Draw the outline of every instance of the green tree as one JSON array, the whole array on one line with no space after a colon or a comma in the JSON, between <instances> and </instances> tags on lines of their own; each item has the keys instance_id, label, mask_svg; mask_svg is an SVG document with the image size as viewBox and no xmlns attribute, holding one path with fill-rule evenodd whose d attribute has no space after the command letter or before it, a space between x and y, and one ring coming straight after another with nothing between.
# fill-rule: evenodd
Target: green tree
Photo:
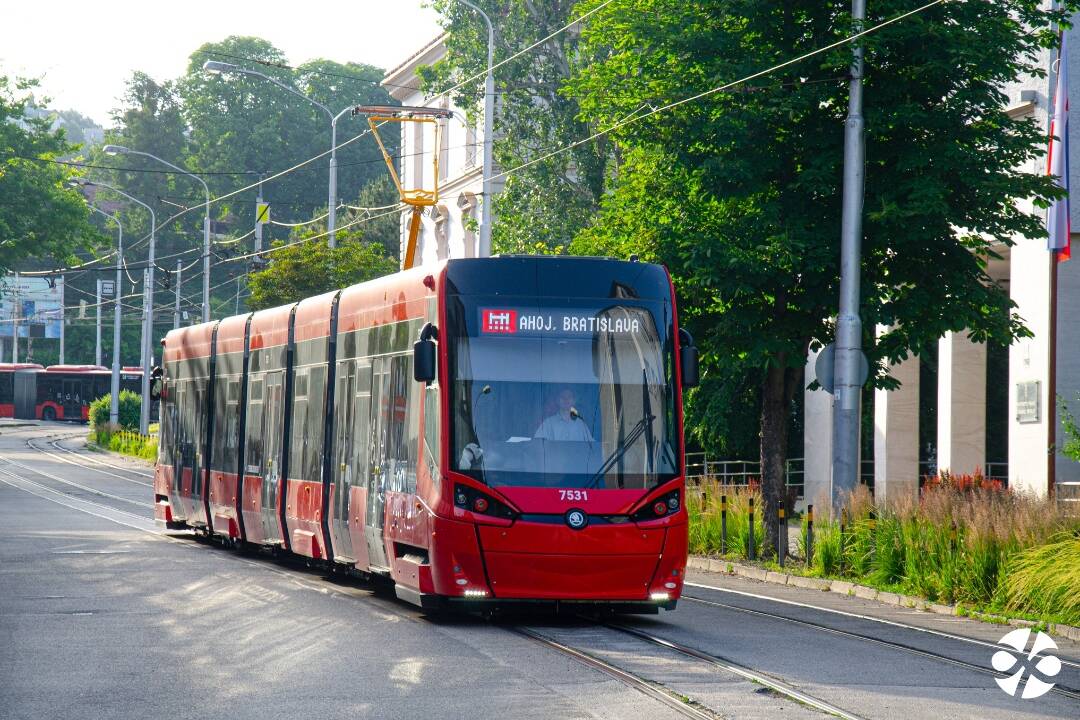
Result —
<instances>
[{"instance_id":1,"label":"green tree","mask_svg":"<svg viewBox=\"0 0 1080 720\"><path fill-rule=\"evenodd\" d=\"M628 155L597 224L581 236L579 248L593 251L633 249L669 264L677 281L686 320L704 348L706 379L737 361L755 379L760 397L760 452L767 517L774 517L782 496L789 415L809 345L831 340L838 295L842 149L850 47L844 46L758 79L625 125L614 136ZM1026 332L1006 293L985 274L986 261L1019 236L1038 237L1045 233L1039 216L1022 210L1023 198L1044 204L1057 194L1048 178L1025 171L1045 149L1045 136L1035 122L1010 120L1002 87L1023 74L1040 75L1040 53L1054 44L1053 24L1065 15L1045 10L1040 0L1003 0L993 3L943 3L867 36L865 225L862 317L871 359L897 361L930 346L946 331L967 330L975 340L1007 342ZM848 3L835 0L715 0L630 0L606 6L583 27L584 58L572 85L587 119L604 127L649 104L656 107L703 92L851 35ZM867 27L914 8L912 0L883 0L871 4ZM893 328L876 342L871 331L879 323ZM707 390L727 395L742 388L707 385Z\"/></svg>"},{"instance_id":2,"label":"green tree","mask_svg":"<svg viewBox=\"0 0 1080 720\"><path fill-rule=\"evenodd\" d=\"M330 249L325 238L303 240L325 232L325 228L311 228L298 236L291 245L270 255L270 263L265 269L249 274L248 281L251 294L247 302L250 309L257 310L285 304L396 272L399 266L394 258L388 257L380 244L364 242L360 233L343 232L339 235L337 248ZM280 241L277 246L285 245Z\"/></svg>"},{"instance_id":3,"label":"green tree","mask_svg":"<svg viewBox=\"0 0 1080 720\"><path fill-rule=\"evenodd\" d=\"M70 168L49 161L72 153L77 147L68 142L63 130L50 130L51 117L29 117L25 111L32 100L29 90L37 84L33 81L17 80L0 75L0 212L0 274L15 268L27 270L26 261L32 261L33 268L63 265L74 260L76 251L96 248L102 244L104 238L88 220L89 211L79 194L65 185L76 175Z\"/></svg>"},{"instance_id":4,"label":"green tree","mask_svg":"<svg viewBox=\"0 0 1080 720\"><path fill-rule=\"evenodd\" d=\"M188 165L194 171L206 174L214 194L223 194L257 180L259 171L278 172L330 150L330 117L322 109L261 77L236 73L214 75L201 70L205 60L220 60L259 72L327 106L335 114L352 104L394 104L380 84L382 70L366 65L315 60L293 69L282 51L261 38L232 36L220 42L205 43L192 54L185 75L176 82L183 115L189 128L191 144ZM314 209L326 209L329 155L263 185L264 196L274 207L275 217L292 223L310 217ZM374 140L366 137L338 149L338 197L352 197L366 182L387 172ZM255 189L223 201L222 209L247 221L252 215ZM367 129L363 120L346 113L338 122L338 145Z\"/></svg>"},{"instance_id":5,"label":"green tree","mask_svg":"<svg viewBox=\"0 0 1080 720\"><path fill-rule=\"evenodd\" d=\"M606 138L577 146L572 152L542 160L509 177L495 203L496 223L492 229L495 252L561 252L599 209L611 147ZM562 32L496 70L497 115L495 121L495 158L497 167L510 168L540 157L554 147L584 139L595 131L594 123L581 119L577 97L562 92L572 70L571 61L581 53L577 31ZM480 77L456 90L455 102L469 110L469 119L475 126L482 117L487 50L487 28L477 13L456 0L436 0L431 4L441 13L443 26L448 32L446 57L420 72L426 91L439 92L469 77ZM575 16L575 0L550 0L541 4L525 0L476 0L491 18L495 29L495 59L496 63L556 32Z\"/></svg>"}]
</instances>

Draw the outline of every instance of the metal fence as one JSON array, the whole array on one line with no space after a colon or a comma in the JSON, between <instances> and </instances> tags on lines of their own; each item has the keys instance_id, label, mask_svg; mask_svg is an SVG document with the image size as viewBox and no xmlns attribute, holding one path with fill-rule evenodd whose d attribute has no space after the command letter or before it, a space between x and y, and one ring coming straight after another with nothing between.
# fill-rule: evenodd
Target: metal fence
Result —
<instances>
[{"instance_id":1,"label":"metal fence","mask_svg":"<svg viewBox=\"0 0 1080 720\"><path fill-rule=\"evenodd\" d=\"M691 482L697 482L706 477L726 485L746 485L760 480L761 461L751 460L720 460L709 458L705 452L687 453L687 479ZM804 458L791 458L786 461L785 482L788 487L796 491L797 497L802 498L804 494L805 463ZM1008 479L1008 462L987 462L985 470L985 478L999 481L1007 487ZM1080 483L1058 483L1062 491L1058 495L1065 502L1075 503L1080 512ZM873 492L875 476L874 459L862 459L860 470L860 482ZM935 460L919 462L919 483L921 487L925 478L937 475L937 464Z\"/></svg>"}]
</instances>

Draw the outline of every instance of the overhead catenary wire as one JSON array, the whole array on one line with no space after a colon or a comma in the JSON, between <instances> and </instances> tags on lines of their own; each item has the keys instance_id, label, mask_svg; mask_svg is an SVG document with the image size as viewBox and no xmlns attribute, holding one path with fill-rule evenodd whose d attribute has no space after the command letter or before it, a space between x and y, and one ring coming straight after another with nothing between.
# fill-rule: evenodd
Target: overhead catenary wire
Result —
<instances>
[{"instance_id":1,"label":"overhead catenary wire","mask_svg":"<svg viewBox=\"0 0 1080 720\"><path fill-rule=\"evenodd\" d=\"M492 179L502 178L550 158L563 153L648 117L738 86L834 49L866 36L904 19L950 0L932 0L926 4L893 17L878 24L824 46L744 77L712 88L639 114L640 108L608 126L588 136L493 175Z\"/></svg>"}]
</instances>

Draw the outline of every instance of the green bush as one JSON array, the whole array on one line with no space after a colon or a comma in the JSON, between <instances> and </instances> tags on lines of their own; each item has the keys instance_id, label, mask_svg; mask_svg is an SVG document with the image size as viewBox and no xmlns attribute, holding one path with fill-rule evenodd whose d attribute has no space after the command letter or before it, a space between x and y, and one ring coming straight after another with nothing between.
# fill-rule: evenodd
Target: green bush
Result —
<instances>
[{"instance_id":1,"label":"green bush","mask_svg":"<svg viewBox=\"0 0 1080 720\"><path fill-rule=\"evenodd\" d=\"M138 429L141 411L141 396L133 391L124 389L120 391L119 400L119 411L118 415L119 427L126 430L133 430ZM90 406L89 416L92 428L99 429L108 427L111 407L111 395L105 395L93 401Z\"/></svg>"}]
</instances>

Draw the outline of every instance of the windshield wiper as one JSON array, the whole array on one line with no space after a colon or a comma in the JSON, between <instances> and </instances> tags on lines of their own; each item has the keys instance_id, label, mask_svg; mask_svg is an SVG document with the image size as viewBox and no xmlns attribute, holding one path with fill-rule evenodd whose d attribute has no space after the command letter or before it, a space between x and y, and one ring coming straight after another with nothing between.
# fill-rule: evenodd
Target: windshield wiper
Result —
<instances>
[{"instance_id":1,"label":"windshield wiper","mask_svg":"<svg viewBox=\"0 0 1080 720\"><path fill-rule=\"evenodd\" d=\"M598 471L594 474L586 488L594 488L598 482L622 457L637 440L651 425L656 416L650 413L643 416L635 425L631 431L604 462Z\"/></svg>"}]
</instances>

